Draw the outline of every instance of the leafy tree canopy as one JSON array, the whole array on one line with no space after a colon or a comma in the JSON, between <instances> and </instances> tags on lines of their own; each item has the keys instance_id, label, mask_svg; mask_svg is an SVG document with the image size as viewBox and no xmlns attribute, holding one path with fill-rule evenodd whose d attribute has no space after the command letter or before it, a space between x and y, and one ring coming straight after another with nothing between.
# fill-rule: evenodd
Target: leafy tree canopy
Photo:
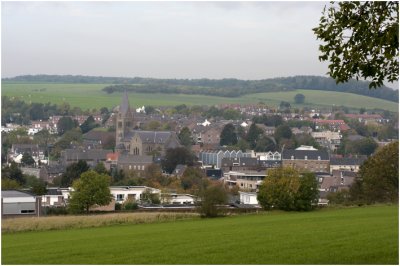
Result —
<instances>
[{"instance_id":1,"label":"leafy tree canopy","mask_svg":"<svg viewBox=\"0 0 400 266\"><path fill-rule=\"evenodd\" d=\"M374 88L382 86L385 79L392 82L398 80L399 66L399 2L395 1L368 1L364 2L352 1L344 2L332 2L330 7L324 9L323 16L321 17L319 26L313 29L318 39L322 40L323 44L318 48L322 54L318 57L322 61L330 61L328 74L338 82L346 82L353 77L358 78L373 79L369 86Z\"/></svg>"},{"instance_id":2,"label":"leafy tree canopy","mask_svg":"<svg viewBox=\"0 0 400 266\"><path fill-rule=\"evenodd\" d=\"M109 204L111 202L112 198L109 187L110 183L110 177L106 175L102 174L98 174L97 172L91 170L82 174L79 179L78 179L73 182L73 186L74 190L71 194L70 205L71 210L78 212L86 211L88 214L90 207L96 204L102 206Z\"/></svg>"},{"instance_id":3,"label":"leafy tree canopy","mask_svg":"<svg viewBox=\"0 0 400 266\"><path fill-rule=\"evenodd\" d=\"M235 127L233 124L229 123L230 124L225 125L220 135L220 144L221 146L228 145L236 145L238 140Z\"/></svg>"},{"instance_id":4,"label":"leafy tree canopy","mask_svg":"<svg viewBox=\"0 0 400 266\"><path fill-rule=\"evenodd\" d=\"M259 192L257 198L263 208L268 210L274 208L289 211L305 211L312 210L316 205L318 198L317 182L314 174L310 173L303 174L302 176L295 170L291 168L277 168L268 171L268 175L264 180L259 189Z\"/></svg>"},{"instance_id":5,"label":"leafy tree canopy","mask_svg":"<svg viewBox=\"0 0 400 266\"><path fill-rule=\"evenodd\" d=\"M21 170L15 162L11 162L10 166L7 166L3 167L1 172L2 178L8 178L12 180L14 180L20 184L25 184L25 180L23 174Z\"/></svg>"},{"instance_id":6,"label":"leafy tree canopy","mask_svg":"<svg viewBox=\"0 0 400 266\"><path fill-rule=\"evenodd\" d=\"M166 154L164 159L162 162L162 167L166 172L171 173L176 167L179 164L187 165L192 166L194 162L195 157L194 156L189 150L184 147L177 147L179 148L169 149L166 152Z\"/></svg>"},{"instance_id":7,"label":"leafy tree canopy","mask_svg":"<svg viewBox=\"0 0 400 266\"><path fill-rule=\"evenodd\" d=\"M378 151L372 156L366 160L360 168L359 174L355 183L350 190L352 199L367 203L382 202L398 202L399 184L399 142L395 141L385 146Z\"/></svg>"},{"instance_id":8,"label":"leafy tree canopy","mask_svg":"<svg viewBox=\"0 0 400 266\"><path fill-rule=\"evenodd\" d=\"M296 94L294 98L294 100L296 104L300 104L304 103L305 99L305 98L304 94Z\"/></svg>"},{"instance_id":9,"label":"leafy tree canopy","mask_svg":"<svg viewBox=\"0 0 400 266\"><path fill-rule=\"evenodd\" d=\"M187 127L183 127L178 136L180 143L186 147L190 147L190 146L192 143L193 142L191 132L189 128Z\"/></svg>"},{"instance_id":10,"label":"leafy tree canopy","mask_svg":"<svg viewBox=\"0 0 400 266\"><path fill-rule=\"evenodd\" d=\"M199 208L199 211L202 217L216 217L222 214L220 209L218 209L217 205L222 204L226 204L228 199L228 195L224 187L220 185L209 185L201 194L201 204Z\"/></svg>"},{"instance_id":11,"label":"leafy tree canopy","mask_svg":"<svg viewBox=\"0 0 400 266\"><path fill-rule=\"evenodd\" d=\"M23 155L22 160L21 158L21 163L24 165L29 166L33 166L35 164L35 160L33 158L30 154L25 152Z\"/></svg>"},{"instance_id":12,"label":"leafy tree canopy","mask_svg":"<svg viewBox=\"0 0 400 266\"><path fill-rule=\"evenodd\" d=\"M283 124L283 125L278 126L275 131L275 133L274 135L276 140L280 141L282 138L289 139L292 137L292 132L290 128L287 124Z\"/></svg>"},{"instance_id":13,"label":"leafy tree canopy","mask_svg":"<svg viewBox=\"0 0 400 266\"><path fill-rule=\"evenodd\" d=\"M63 135L66 132L76 127L78 123L75 121L70 117L61 117L57 124L57 130L59 135Z\"/></svg>"},{"instance_id":14,"label":"leafy tree canopy","mask_svg":"<svg viewBox=\"0 0 400 266\"><path fill-rule=\"evenodd\" d=\"M65 187L67 187L71 185L75 179L78 179L81 174L89 170L89 166L87 165L86 161L80 160L76 163L73 163L69 165L66 169L66 171L63 175L61 181L61 185Z\"/></svg>"}]
</instances>

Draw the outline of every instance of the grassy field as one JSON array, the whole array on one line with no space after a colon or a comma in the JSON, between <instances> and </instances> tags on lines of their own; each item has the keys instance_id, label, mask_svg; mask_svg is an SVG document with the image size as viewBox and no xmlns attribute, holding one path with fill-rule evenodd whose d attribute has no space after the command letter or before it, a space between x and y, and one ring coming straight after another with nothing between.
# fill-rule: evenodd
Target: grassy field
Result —
<instances>
[{"instance_id":1,"label":"grassy field","mask_svg":"<svg viewBox=\"0 0 400 266\"><path fill-rule=\"evenodd\" d=\"M307 213L284 213L278 212L246 215L212 219L197 219L160 223L112 226L95 228L2 234L2 264L398 264L399 251L398 246L398 206L374 206L324 210Z\"/></svg>"},{"instance_id":2,"label":"grassy field","mask_svg":"<svg viewBox=\"0 0 400 266\"><path fill-rule=\"evenodd\" d=\"M2 233L9 233L33 231L57 230L61 229L102 227L106 226L126 224L134 224L153 223L170 221L174 221L199 217L199 214L195 213L152 212L151 213L141 212L140 213L135 212L131 213L119 213L101 214L86 216L88 215L64 216L46 216L38 218L36 217L26 217L14 219L3 219L1 226Z\"/></svg>"},{"instance_id":3,"label":"grassy field","mask_svg":"<svg viewBox=\"0 0 400 266\"><path fill-rule=\"evenodd\" d=\"M271 106L278 106L281 101L286 101L291 102L293 106L297 107L306 106L322 106L343 105L352 108L358 108L365 107L369 109L378 108L385 109L391 111L398 111L398 103L388 101L354 94L326 91L304 90L297 90L295 91L285 92L263 93L251 94L236 98L230 98L196 95L174 94L154 94L130 93L129 97L131 105L136 107L145 105L168 106L175 106L180 104L193 105L211 105L225 103L255 104L259 102L263 102ZM12 97L19 97L26 101L48 103L46 102L57 103L68 102L72 107L77 106L83 109L88 109L106 107L110 108L119 104L121 99L121 93L108 94L100 90L108 84L7 84L2 84L2 95L6 95ZM306 101L304 105L295 105L293 98L296 93L301 93L305 95Z\"/></svg>"}]
</instances>

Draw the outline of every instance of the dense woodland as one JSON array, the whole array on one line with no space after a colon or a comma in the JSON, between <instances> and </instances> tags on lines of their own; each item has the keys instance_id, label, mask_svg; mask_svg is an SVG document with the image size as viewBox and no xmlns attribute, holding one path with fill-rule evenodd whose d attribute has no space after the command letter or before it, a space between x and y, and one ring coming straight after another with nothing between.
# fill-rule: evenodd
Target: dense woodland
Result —
<instances>
[{"instance_id":1,"label":"dense woodland","mask_svg":"<svg viewBox=\"0 0 400 266\"><path fill-rule=\"evenodd\" d=\"M12 78L3 78L1 82L52 83L74 83L113 84L102 89L107 93L120 92L125 90L142 93L176 93L206 95L228 97L238 97L246 94L266 92L289 91L297 89L322 90L344 92L368 96L387 100L395 102L399 102L399 92L384 86L377 89L369 89L369 82L352 80L346 83L336 84L335 79L317 76L300 76L276 78L259 80L217 79L165 79L145 78L105 77L83 76L61 75L25 75Z\"/></svg>"}]
</instances>

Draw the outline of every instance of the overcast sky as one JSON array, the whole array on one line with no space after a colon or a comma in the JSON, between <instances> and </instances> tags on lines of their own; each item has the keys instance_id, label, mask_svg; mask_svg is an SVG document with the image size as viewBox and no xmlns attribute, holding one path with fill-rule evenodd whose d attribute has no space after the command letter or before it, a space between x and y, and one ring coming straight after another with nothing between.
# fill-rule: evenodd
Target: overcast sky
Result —
<instances>
[{"instance_id":1,"label":"overcast sky","mask_svg":"<svg viewBox=\"0 0 400 266\"><path fill-rule=\"evenodd\" d=\"M317 26L324 6L328 2L2 2L2 54L1 64L3 77L11 77L24 74L73 74L88 75L167 78L216 78L261 79L266 78L299 75L325 75L327 71L327 63L318 62L318 43L311 29Z\"/></svg>"}]
</instances>

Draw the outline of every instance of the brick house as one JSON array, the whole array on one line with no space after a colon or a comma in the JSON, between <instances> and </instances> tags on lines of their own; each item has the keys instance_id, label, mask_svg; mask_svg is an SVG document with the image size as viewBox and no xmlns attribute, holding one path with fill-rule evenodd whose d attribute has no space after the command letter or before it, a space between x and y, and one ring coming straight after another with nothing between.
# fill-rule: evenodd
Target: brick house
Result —
<instances>
[{"instance_id":1,"label":"brick house","mask_svg":"<svg viewBox=\"0 0 400 266\"><path fill-rule=\"evenodd\" d=\"M282 167L291 167L299 171L322 172L330 173L330 161L328 152L324 151L320 151L315 149L306 149L301 147L295 150L283 150L282 157Z\"/></svg>"}]
</instances>

